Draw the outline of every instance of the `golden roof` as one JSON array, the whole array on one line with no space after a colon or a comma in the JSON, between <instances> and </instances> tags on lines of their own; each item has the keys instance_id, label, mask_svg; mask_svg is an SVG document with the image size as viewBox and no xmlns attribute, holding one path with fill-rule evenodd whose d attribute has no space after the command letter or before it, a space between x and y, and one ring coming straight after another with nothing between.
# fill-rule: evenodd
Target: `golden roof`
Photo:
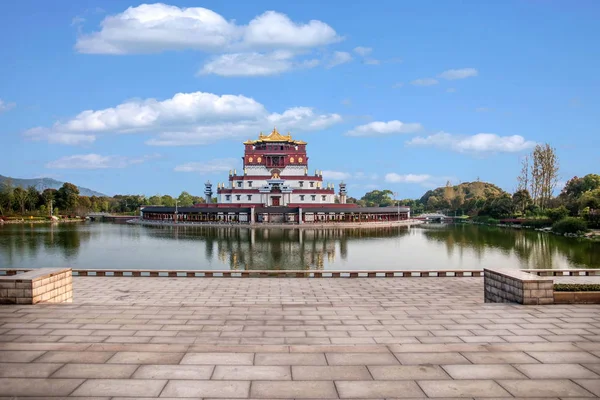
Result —
<instances>
[{"instance_id":1,"label":"golden roof","mask_svg":"<svg viewBox=\"0 0 600 400\"><path fill-rule=\"evenodd\" d=\"M290 133L284 136L279 133L275 127L272 132L268 135L264 135L261 131L258 140L249 140L243 143L244 144L271 143L275 142L282 143L280 142L292 143L298 145L304 145L308 143L298 140L293 140Z\"/></svg>"}]
</instances>

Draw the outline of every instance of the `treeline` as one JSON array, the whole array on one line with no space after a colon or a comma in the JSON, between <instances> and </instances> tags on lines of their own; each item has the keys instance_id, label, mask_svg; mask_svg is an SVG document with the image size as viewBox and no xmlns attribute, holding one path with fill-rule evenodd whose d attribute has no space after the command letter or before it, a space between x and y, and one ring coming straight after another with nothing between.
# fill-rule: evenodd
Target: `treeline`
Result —
<instances>
[{"instance_id":1,"label":"treeline","mask_svg":"<svg viewBox=\"0 0 600 400\"><path fill-rule=\"evenodd\" d=\"M419 199L403 199L398 202L392 198L393 192L389 190L376 190L366 193L361 199L349 198L348 202L356 203L362 206L392 206L398 204L410 206L413 216L425 212L440 212L450 216L468 216L476 220L493 223L500 219L511 218L522 218L531 219L533 225L548 226L563 220L563 225L568 225L567 231L575 231L591 228L600 228L600 174L589 174L583 177L574 177L567 182L559 195L555 196L559 175L559 164L556 152L549 144L537 145L532 152L522 160L521 171L517 179L517 190L511 194L490 183L478 181L453 185L449 181L445 186L428 191Z\"/></svg>"},{"instance_id":2,"label":"treeline","mask_svg":"<svg viewBox=\"0 0 600 400\"><path fill-rule=\"evenodd\" d=\"M0 215L10 216L15 215L34 215L38 216L63 215L84 215L90 212L136 213L141 205L154 205L173 206L177 203L179 207L191 206L197 203L204 203L204 198L192 195L184 191L177 198L167 195L157 195L149 197L142 195L118 195L111 197L87 196L81 196L77 187L70 183L64 183L60 189L45 189L42 193L32 186L25 189L20 187L13 187L11 180L5 180L0 186Z\"/></svg>"}]
</instances>

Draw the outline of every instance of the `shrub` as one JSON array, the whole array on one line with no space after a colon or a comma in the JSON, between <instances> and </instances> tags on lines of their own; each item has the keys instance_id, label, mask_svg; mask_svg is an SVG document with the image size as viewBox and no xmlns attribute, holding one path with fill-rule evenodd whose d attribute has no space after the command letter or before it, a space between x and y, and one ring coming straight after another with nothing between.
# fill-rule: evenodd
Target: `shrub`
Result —
<instances>
[{"instance_id":1,"label":"shrub","mask_svg":"<svg viewBox=\"0 0 600 400\"><path fill-rule=\"evenodd\" d=\"M548 217L552 222L553 223L557 221L559 221L565 218L569 215L569 211L565 206L561 206L557 208L547 209L546 213Z\"/></svg>"},{"instance_id":2,"label":"shrub","mask_svg":"<svg viewBox=\"0 0 600 400\"><path fill-rule=\"evenodd\" d=\"M600 284L554 284L554 291L568 292L581 291L600 291Z\"/></svg>"},{"instance_id":3,"label":"shrub","mask_svg":"<svg viewBox=\"0 0 600 400\"><path fill-rule=\"evenodd\" d=\"M557 222L552 225L552 231L559 234L572 233L585 232L587 229L587 225L585 221L581 219L572 217L567 217Z\"/></svg>"}]
</instances>

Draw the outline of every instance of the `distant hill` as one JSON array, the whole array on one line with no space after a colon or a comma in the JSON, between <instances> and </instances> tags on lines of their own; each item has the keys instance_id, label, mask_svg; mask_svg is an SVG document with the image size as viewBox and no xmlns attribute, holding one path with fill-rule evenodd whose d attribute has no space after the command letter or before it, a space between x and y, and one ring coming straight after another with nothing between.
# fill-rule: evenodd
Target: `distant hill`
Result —
<instances>
[{"instance_id":1,"label":"distant hill","mask_svg":"<svg viewBox=\"0 0 600 400\"><path fill-rule=\"evenodd\" d=\"M7 177L0 175L0 184L9 178L11 180L14 187L19 187L26 188L30 186L34 186L40 192L46 189L58 189L62 186L64 182L58 181L54 179L48 178L21 179L15 178ZM79 191L81 196L93 196L104 197L108 195L106 195L99 192L94 191L90 189L78 186Z\"/></svg>"},{"instance_id":2,"label":"distant hill","mask_svg":"<svg viewBox=\"0 0 600 400\"><path fill-rule=\"evenodd\" d=\"M504 196L509 194L494 184L478 181L476 182L467 182L456 185L439 187L433 190L429 190L421 197L420 201L424 204L434 208L437 207L451 207L452 204L456 208L465 203L475 199L484 200Z\"/></svg>"}]
</instances>

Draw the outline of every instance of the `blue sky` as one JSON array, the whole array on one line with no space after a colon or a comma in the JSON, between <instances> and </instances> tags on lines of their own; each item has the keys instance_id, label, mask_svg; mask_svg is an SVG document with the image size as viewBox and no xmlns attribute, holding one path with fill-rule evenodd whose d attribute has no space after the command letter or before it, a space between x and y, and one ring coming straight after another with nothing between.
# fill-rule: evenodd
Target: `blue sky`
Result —
<instances>
[{"instance_id":1,"label":"blue sky","mask_svg":"<svg viewBox=\"0 0 600 400\"><path fill-rule=\"evenodd\" d=\"M520 159L537 143L548 142L558 150L563 182L573 176L599 172L600 51L597 42L600 35L600 3L596 1L377 1L324 2L320 1L176 1L154 5L128 1L74 1L46 2L22 0L3 3L0 15L0 80L1 174L22 178L49 176L112 195L130 193L178 195L183 189L199 196L207 179L215 183L226 181L229 168L241 169L242 141L277 128L309 143L309 170L321 169L327 182L347 181L351 195L360 197L367 190L390 188L403 197L419 197L429 188L450 182L490 181L511 192L515 188Z\"/></svg>"}]
</instances>

